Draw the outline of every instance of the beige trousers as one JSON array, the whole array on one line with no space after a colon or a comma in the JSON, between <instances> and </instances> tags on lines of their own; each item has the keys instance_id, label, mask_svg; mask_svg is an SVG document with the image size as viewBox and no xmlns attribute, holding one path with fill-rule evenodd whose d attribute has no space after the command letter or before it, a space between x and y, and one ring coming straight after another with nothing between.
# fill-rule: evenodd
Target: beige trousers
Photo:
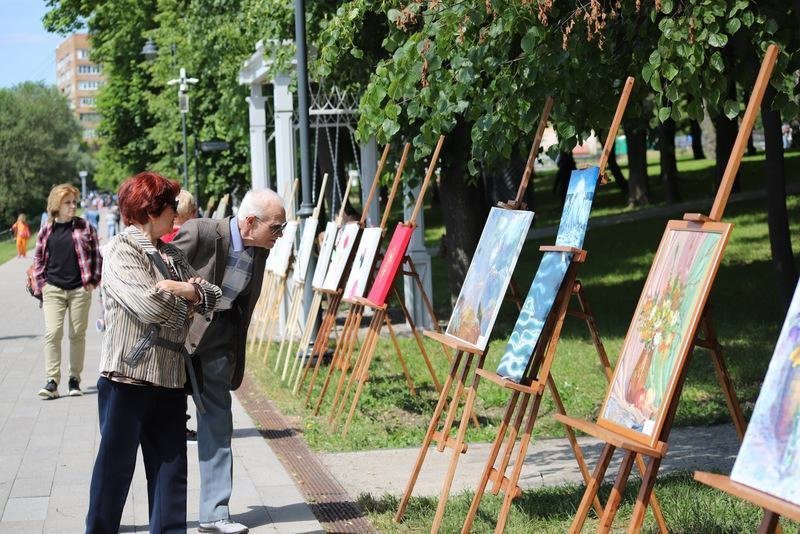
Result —
<instances>
[{"instance_id":1,"label":"beige trousers","mask_svg":"<svg viewBox=\"0 0 800 534\"><path fill-rule=\"evenodd\" d=\"M59 384L61 376L61 348L65 319L69 311L69 334L70 346L69 377L79 378L83 369L85 356L85 338L88 321L92 293L81 287L71 290L64 290L50 284L46 284L43 288L43 308L45 323L44 350L47 381L52 380Z\"/></svg>"}]
</instances>

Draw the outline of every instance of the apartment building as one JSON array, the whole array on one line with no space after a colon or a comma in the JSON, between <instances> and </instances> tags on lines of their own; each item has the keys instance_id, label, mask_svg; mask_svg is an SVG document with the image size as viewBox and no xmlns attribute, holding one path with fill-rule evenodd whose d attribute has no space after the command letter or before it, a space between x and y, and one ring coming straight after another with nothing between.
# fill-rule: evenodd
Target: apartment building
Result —
<instances>
[{"instance_id":1,"label":"apartment building","mask_svg":"<svg viewBox=\"0 0 800 534\"><path fill-rule=\"evenodd\" d=\"M56 49L56 81L58 89L68 98L71 110L83 128L83 138L92 144L96 137L96 129L100 121L100 117L96 109L96 96L104 81L102 66L94 63L90 59L90 47L88 35L84 33L76 33L63 41Z\"/></svg>"}]
</instances>

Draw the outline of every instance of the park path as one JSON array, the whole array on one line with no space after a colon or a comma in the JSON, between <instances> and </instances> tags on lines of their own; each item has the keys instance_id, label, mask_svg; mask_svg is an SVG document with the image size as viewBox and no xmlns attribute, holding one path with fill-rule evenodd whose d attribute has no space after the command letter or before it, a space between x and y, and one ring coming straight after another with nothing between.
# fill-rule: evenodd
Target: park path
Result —
<instances>
[{"instance_id":1,"label":"park path","mask_svg":"<svg viewBox=\"0 0 800 534\"><path fill-rule=\"evenodd\" d=\"M81 397L67 397L45 401L36 395L45 382L42 348L43 316L37 303L24 290L24 273L32 258L13 259L0 266L0 421L0 533L58 532L68 534L83 532L88 500L90 478L99 438L96 390L101 334L95 331L94 323L100 309L96 297L93 301L87 338L86 359L82 382L86 394ZM234 490L230 505L233 518L251 527L253 533L278 533L322 532L321 527L290 476L234 395ZM148 532L146 479L140 459L122 519L122 532ZM198 515L199 475L196 444L188 442L188 532L196 532ZM65 333L62 377L67 373L68 347ZM59 390L65 396L66 377Z\"/></svg>"}]
</instances>

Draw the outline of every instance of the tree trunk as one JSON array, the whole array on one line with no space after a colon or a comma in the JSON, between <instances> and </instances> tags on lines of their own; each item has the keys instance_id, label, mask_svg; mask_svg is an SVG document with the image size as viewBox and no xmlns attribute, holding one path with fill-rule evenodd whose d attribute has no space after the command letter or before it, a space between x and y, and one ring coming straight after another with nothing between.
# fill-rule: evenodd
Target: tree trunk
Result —
<instances>
[{"instance_id":1,"label":"tree trunk","mask_svg":"<svg viewBox=\"0 0 800 534\"><path fill-rule=\"evenodd\" d=\"M689 123L692 142L693 159L697 160L706 158L703 150L702 131L700 124L697 120L692 119Z\"/></svg>"},{"instance_id":2,"label":"tree trunk","mask_svg":"<svg viewBox=\"0 0 800 534\"><path fill-rule=\"evenodd\" d=\"M786 201L786 189L784 167L784 156L782 142L782 122L780 112L770 109L776 92L772 86L768 86L761 105L761 110L765 139L765 167L769 234L773 265L777 272L778 293L784 314L788 310L798 278L798 274L794 261Z\"/></svg>"},{"instance_id":3,"label":"tree trunk","mask_svg":"<svg viewBox=\"0 0 800 534\"><path fill-rule=\"evenodd\" d=\"M673 204L680 201L681 199L678 187L678 173L675 150L675 138L676 126L675 121L671 118L669 118L659 126L660 171L665 190L665 195L667 204Z\"/></svg>"},{"instance_id":4,"label":"tree trunk","mask_svg":"<svg viewBox=\"0 0 800 534\"><path fill-rule=\"evenodd\" d=\"M722 113L713 118L714 124L716 131L716 141L715 156L716 160L715 189L718 190L726 167L732 151L738 131L738 122L736 118L730 119ZM733 79L729 80L728 96L733 99L737 98L735 87L735 83ZM733 194L740 191L739 176L737 172L732 189Z\"/></svg>"},{"instance_id":5,"label":"tree trunk","mask_svg":"<svg viewBox=\"0 0 800 534\"><path fill-rule=\"evenodd\" d=\"M629 193L629 187L628 182L621 170L621 169L617 161L615 149L610 152L607 166L614 178L616 184L627 200Z\"/></svg>"},{"instance_id":6,"label":"tree trunk","mask_svg":"<svg viewBox=\"0 0 800 534\"><path fill-rule=\"evenodd\" d=\"M646 156L647 146L647 123L639 119L626 122L624 127L627 141L629 168L629 193L628 198L630 206L641 206L649 203L649 187Z\"/></svg>"},{"instance_id":7,"label":"tree trunk","mask_svg":"<svg viewBox=\"0 0 800 534\"><path fill-rule=\"evenodd\" d=\"M467 273L472 256L475 250L488 214L483 184L467 184L468 172L466 166L467 156L470 152L470 127L460 120L445 141L441 163L441 179L440 188L442 209L446 231L445 238L445 259L448 269L448 278L452 303L457 297Z\"/></svg>"},{"instance_id":8,"label":"tree trunk","mask_svg":"<svg viewBox=\"0 0 800 534\"><path fill-rule=\"evenodd\" d=\"M757 154L757 149L755 146L753 137L753 133L751 132L750 136L748 137L748 141L746 151L746 155L751 156Z\"/></svg>"}]
</instances>

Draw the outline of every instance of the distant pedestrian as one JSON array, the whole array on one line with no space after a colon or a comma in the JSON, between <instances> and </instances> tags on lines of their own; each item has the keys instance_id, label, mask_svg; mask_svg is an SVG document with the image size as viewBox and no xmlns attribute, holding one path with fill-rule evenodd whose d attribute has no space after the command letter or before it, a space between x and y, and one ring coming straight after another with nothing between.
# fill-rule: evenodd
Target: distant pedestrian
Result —
<instances>
[{"instance_id":1,"label":"distant pedestrian","mask_svg":"<svg viewBox=\"0 0 800 534\"><path fill-rule=\"evenodd\" d=\"M148 484L149 526L151 533L186 532L187 466L184 429L186 366L182 351L191 324L195 315L213 311L221 299L221 289L200 279L181 251L172 245L161 242L159 238L172 228L179 183L150 172L143 172L125 181L120 187L119 206L123 217L130 225L104 249L103 288L107 324L100 351L100 377L97 381L100 440L91 479L89 509L86 520L86 534L117 533L136 464L137 450L141 448Z\"/></svg>"},{"instance_id":2,"label":"distant pedestrian","mask_svg":"<svg viewBox=\"0 0 800 534\"><path fill-rule=\"evenodd\" d=\"M783 149L789 149L792 144L792 129L790 124L784 123L782 126L782 133Z\"/></svg>"},{"instance_id":3,"label":"distant pedestrian","mask_svg":"<svg viewBox=\"0 0 800 534\"><path fill-rule=\"evenodd\" d=\"M69 328L70 350L68 391L70 396L82 395L80 384L85 355L85 339L92 291L100 283L102 263L97 235L93 227L75 215L79 190L70 184L59 184L51 189L47 203L50 219L38 234L34 258L35 293L42 296L45 325L44 348L47 384L38 392L43 399L57 398L61 372L61 348L65 318L69 311Z\"/></svg>"},{"instance_id":4,"label":"distant pedestrian","mask_svg":"<svg viewBox=\"0 0 800 534\"><path fill-rule=\"evenodd\" d=\"M15 223L11 228L13 235L15 236L16 242L17 257L22 258L27 257L27 244L31 234L29 226L28 226L25 214L20 213Z\"/></svg>"},{"instance_id":5,"label":"distant pedestrian","mask_svg":"<svg viewBox=\"0 0 800 534\"><path fill-rule=\"evenodd\" d=\"M116 204L112 204L106 212L107 238L110 239L114 237L119 231L120 213L118 206Z\"/></svg>"}]
</instances>

